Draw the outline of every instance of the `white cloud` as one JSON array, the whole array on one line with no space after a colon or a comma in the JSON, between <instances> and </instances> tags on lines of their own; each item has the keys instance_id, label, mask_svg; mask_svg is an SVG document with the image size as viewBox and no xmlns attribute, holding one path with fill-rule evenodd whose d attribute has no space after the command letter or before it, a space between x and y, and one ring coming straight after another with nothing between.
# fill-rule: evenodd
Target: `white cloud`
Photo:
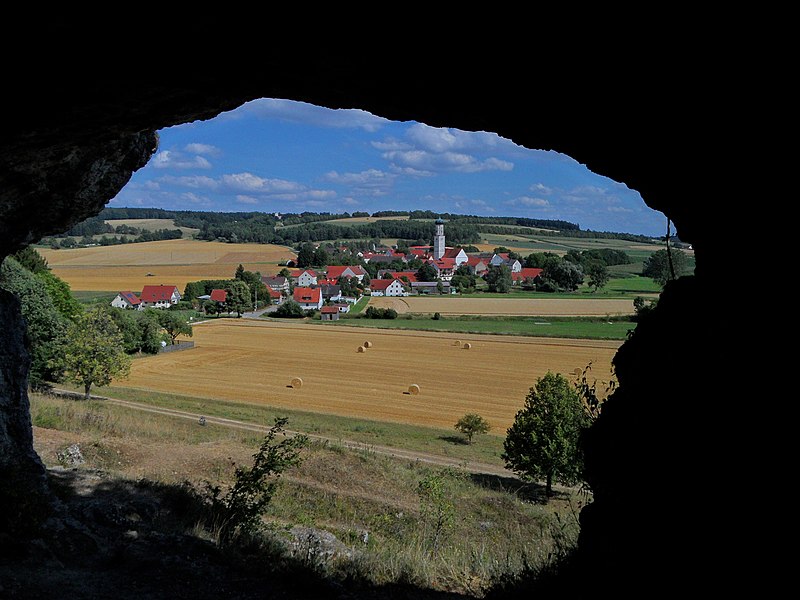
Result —
<instances>
[{"instance_id":1,"label":"white cloud","mask_svg":"<svg viewBox=\"0 0 800 600\"><path fill-rule=\"evenodd\" d=\"M493 133L485 132L470 132L457 129L431 127L427 125L418 123L410 127L406 132L407 136L412 142L414 146L436 153L452 151L495 151L500 145L507 144L516 147L513 143Z\"/></svg>"},{"instance_id":2,"label":"white cloud","mask_svg":"<svg viewBox=\"0 0 800 600\"><path fill-rule=\"evenodd\" d=\"M240 203L247 204L258 204L259 200L252 196L241 194L235 197L236 201Z\"/></svg>"},{"instance_id":3,"label":"white cloud","mask_svg":"<svg viewBox=\"0 0 800 600\"><path fill-rule=\"evenodd\" d=\"M460 210L470 210L477 209L481 210L485 212L496 212L494 207L485 201L480 199L473 199L471 200L460 200L455 203L455 207Z\"/></svg>"},{"instance_id":4,"label":"white cloud","mask_svg":"<svg viewBox=\"0 0 800 600\"><path fill-rule=\"evenodd\" d=\"M251 192L274 193L280 193L295 192L303 189L302 185L298 183L280 179L272 179L262 178L251 173L243 172L244 173L228 174L224 175L220 178L220 182L227 190L234 191Z\"/></svg>"},{"instance_id":5,"label":"white cloud","mask_svg":"<svg viewBox=\"0 0 800 600\"><path fill-rule=\"evenodd\" d=\"M157 153L150 162L151 166L157 169L163 169L167 168L176 169L210 169L212 166L208 160L201 156L186 157L185 155L179 152L165 150Z\"/></svg>"},{"instance_id":6,"label":"white cloud","mask_svg":"<svg viewBox=\"0 0 800 600\"><path fill-rule=\"evenodd\" d=\"M192 204L204 207L210 207L212 204L211 200L206 197L198 195L191 192L187 192L180 195L180 199L188 202Z\"/></svg>"},{"instance_id":7,"label":"white cloud","mask_svg":"<svg viewBox=\"0 0 800 600\"><path fill-rule=\"evenodd\" d=\"M471 173L500 170L507 171L513 169L513 164L508 162L493 158L487 159L482 161L471 155L463 153L451 152L434 153L423 150L416 149L405 151L391 151L383 153L383 157L399 169L409 168L429 174L437 172L450 172Z\"/></svg>"},{"instance_id":8,"label":"white cloud","mask_svg":"<svg viewBox=\"0 0 800 600\"><path fill-rule=\"evenodd\" d=\"M206 176L185 176L181 177L169 176L164 176L159 179L159 183L171 184L171 185L187 187L197 189L205 189L211 191L217 191L220 187L220 182L213 178Z\"/></svg>"},{"instance_id":9,"label":"white cloud","mask_svg":"<svg viewBox=\"0 0 800 600\"><path fill-rule=\"evenodd\" d=\"M379 130L390 121L359 109L331 109L301 102L279 99L264 98L248 102L235 110L220 116L224 118L234 119L246 116L253 116L264 119L275 119L315 126L333 128L356 128L371 132Z\"/></svg>"},{"instance_id":10,"label":"white cloud","mask_svg":"<svg viewBox=\"0 0 800 600\"><path fill-rule=\"evenodd\" d=\"M554 193L552 188L541 183L537 183L530 186L529 189L534 192L538 195L550 195Z\"/></svg>"},{"instance_id":11,"label":"white cloud","mask_svg":"<svg viewBox=\"0 0 800 600\"><path fill-rule=\"evenodd\" d=\"M184 151L193 154L215 156L219 156L221 153L220 149L215 146L207 144L199 143L189 143L184 147Z\"/></svg>"},{"instance_id":12,"label":"white cloud","mask_svg":"<svg viewBox=\"0 0 800 600\"><path fill-rule=\"evenodd\" d=\"M521 196L505 202L506 204L514 206L535 207L546 207L550 205L550 202L548 200L541 198L536 198L525 196Z\"/></svg>"},{"instance_id":13,"label":"white cloud","mask_svg":"<svg viewBox=\"0 0 800 600\"><path fill-rule=\"evenodd\" d=\"M342 203L349 206L353 206L360 205L360 204L361 203L353 198L350 197L342 199Z\"/></svg>"},{"instance_id":14,"label":"white cloud","mask_svg":"<svg viewBox=\"0 0 800 600\"><path fill-rule=\"evenodd\" d=\"M353 193L362 196L371 196L375 197L387 195L389 189L393 186L397 175L376 169L369 169L358 173L339 173L335 171L330 171L323 176L323 180L328 182L347 186L351 188Z\"/></svg>"}]
</instances>

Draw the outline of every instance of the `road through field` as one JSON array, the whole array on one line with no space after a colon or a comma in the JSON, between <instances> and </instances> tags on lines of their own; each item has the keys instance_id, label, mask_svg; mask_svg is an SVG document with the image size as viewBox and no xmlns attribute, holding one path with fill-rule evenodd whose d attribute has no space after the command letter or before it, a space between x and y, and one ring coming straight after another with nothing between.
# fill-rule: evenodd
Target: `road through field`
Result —
<instances>
[{"instance_id":1,"label":"road through field","mask_svg":"<svg viewBox=\"0 0 800 600\"><path fill-rule=\"evenodd\" d=\"M513 472L497 465L444 457L439 455L358 442L327 437L315 434L305 433L310 439L338 444L348 449L375 453L412 461L417 461L444 467L458 467L472 473L495 475L509 477L517 477ZM266 434L269 428L264 426L232 419L203 415L186 411L160 407L104 396L93 395L92 397L107 403L111 403L144 412L198 422L202 419L205 426L220 426ZM53 392L66 395L82 397L82 394L57 389ZM299 432L286 430L287 435L295 435Z\"/></svg>"},{"instance_id":2,"label":"road through field","mask_svg":"<svg viewBox=\"0 0 800 600\"><path fill-rule=\"evenodd\" d=\"M217 319L193 326L195 348L134 359L129 379L117 381L118 386L225 401L251 403L381 421L416 424L449 429L465 413L478 413L489 421L494 435L504 435L536 380L550 370L574 379L574 372L592 364L595 376L609 379L612 359L621 341L560 339L412 331L354 330L290 322L261 322L249 319ZM303 379L301 387L291 387L293 378ZM421 388L417 395L408 392L414 383ZM359 352L369 340L371 347Z\"/></svg>"}]
</instances>

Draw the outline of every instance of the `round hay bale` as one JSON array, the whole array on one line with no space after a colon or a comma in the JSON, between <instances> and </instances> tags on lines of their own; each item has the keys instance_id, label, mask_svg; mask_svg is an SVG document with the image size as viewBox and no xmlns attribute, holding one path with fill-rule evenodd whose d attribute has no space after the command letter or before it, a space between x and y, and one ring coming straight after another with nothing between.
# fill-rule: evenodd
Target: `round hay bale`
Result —
<instances>
[{"instance_id":1,"label":"round hay bale","mask_svg":"<svg viewBox=\"0 0 800 600\"><path fill-rule=\"evenodd\" d=\"M365 348L369 348L372 347L372 343L369 341L365 341L363 345Z\"/></svg>"},{"instance_id":2,"label":"round hay bale","mask_svg":"<svg viewBox=\"0 0 800 600\"><path fill-rule=\"evenodd\" d=\"M470 349L472 347L470 343L465 343L464 345L463 343L463 348L466 349Z\"/></svg>"},{"instance_id":3,"label":"round hay bale","mask_svg":"<svg viewBox=\"0 0 800 600\"><path fill-rule=\"evenodd\" d=\"M291 380L291 387L297 389L303 386L303 382L302 378L296 377Z\"/></svg>"},{"instance_id":4,"label":"round hay bale","mask_svg":"<svg viewBox=\"0 0 800 600\"><path fill-rule=\"evenodd\" d=\"M363 346L359 346L357 350L357 352L361 353L365 352L365 347Z\"/></svg>"},{"instance_id":5,"label":"round hay bale","mask_svg":"<svg viewBox=\"0 0 800 600\"><path fill-rule=\"evenodd\" d=\"M411 395L419 395L420 393L420 386L416 384L413 384L409 386L408 391Z\"/></svg>"},{"instance_id":6,"label":"round hay bale","mask_svg":"<svg viewBox=\"0 0 800 600\"><path fill-rule=\"evenodd\" d=\"M574 375L579 376L582 374L582 370L579 368L575 368L573 372Z\"/></svg>"},{"instance_id":7,"label":"round hay bale","mask_svg":"<svg viewBox=\"0 0 800 600\"><path fill-rule=\"evenodd\" d=\"M455 346L459 346L461 345L461 341L459 340L455 340L453 345Z\"/></svg>"}]
</instances>

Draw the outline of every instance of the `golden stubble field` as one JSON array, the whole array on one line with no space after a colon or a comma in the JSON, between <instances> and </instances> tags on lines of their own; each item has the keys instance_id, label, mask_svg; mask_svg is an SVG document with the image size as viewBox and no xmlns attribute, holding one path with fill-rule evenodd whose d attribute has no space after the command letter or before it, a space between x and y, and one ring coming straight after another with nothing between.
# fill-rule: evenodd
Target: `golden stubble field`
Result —
<instances>
[{"instance_id":1,"label":"golden stubble field","mask_svg":"<svg viewBox=\"0 0 800 600\"><path fill-rule=\"evenodd\" d=\"M254 403L299 410L452 429L455 422L466 413L478 413L489 421L494 435L504 435L536 380L549 370L574 378L573 372L592 363L592 372L601 379L610 377L611 361L621 342L532 338L521 337L346 329L296 323L277 324L250 320L219 319L193 326L195 348L134 360L129 379L115 382L107 393L113 396L113 385L227 401ZM413 383L420 387L419 396L407 393ZM302 387L291 388L292 379L302 378ZM362 353L357 350L368 340L372 346ZM455 341L471 344L470 350L455 345Z\"/></svg>"},{"instance_id":2,"label":"golden stubble field","mask_svg":"<svg viewBox=\"0 0 800 600\"><path fill-rule=\"evenodd\" d=\"M68 283L73 291L131 291L139 293L144 285L176 285L182 293L187 282L205 279L233 279L237 265L242 264L246 270L261 272L263 276L276 274L281 268L278 263L295 257L296 253L286 247L266 244L234 244L184 239L111 246L53 250L45 247L37 250L47 260L54 274Z\"/></svg>"},{"instance_id":3,"label":"golden stubble field","mask_svg":"<svg viewBox=\"0 0 800 600\"><path fill-rule=\"evenodd\" d=\"M583 316L588 317L623 316L635 313L632 299L601 299L587 298L563 299L501 298L468 298L440 296L411 296L407 297L376 297L370 298L369 304L378 308L394 308L399 314L412 313L433 313L438 312L443 315L483 315L573 317Z\"/></svg>"}]
</instances>

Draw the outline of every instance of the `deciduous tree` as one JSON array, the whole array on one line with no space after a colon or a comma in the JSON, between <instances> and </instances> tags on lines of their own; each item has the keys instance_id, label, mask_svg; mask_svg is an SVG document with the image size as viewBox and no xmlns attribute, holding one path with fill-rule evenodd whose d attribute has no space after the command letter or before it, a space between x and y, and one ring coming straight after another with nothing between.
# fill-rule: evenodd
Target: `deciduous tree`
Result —
<instances>
[{"instance_id":1,"label":"deciduous tree","mask_svg":"<svg viewBox=\"0 0 800 600\"><path fill-rule=\"evenodd\" d=\"M101 387L109 384L115 378L125 378L129 374L131 359L125 352L121 333L108 313L104 309L96 308L82 315L70 324L63 360L65 378L84 387L84 398L89 399L92 385Z\"/></svg>"},{"instance_id":2,"label":"deciduous tree","mask_svg":"<svg viewBox=\"0 0 800 600\"><path fill-rule=\"evenodd\" d=\"M467 442L471 444L474 435L488 433L490 426L488 422L484 418L477 414L471 413L467 413L455 423L455 428L467 437Z\"/></svg>"},{"instance_id":3,"label":"deciduous tree","mask_svg":"<svg viewBox=\"0 0 800 600\"><path fill-rule=\"evenodd\" d=\"M517 412L514 422L507 432L502 457L507 467L525 479L544 479L546 483L546 496L551 498L553 483L557 481L566 485L573 485L582 478L583 460L579 444L580 433L590 424L590 419L574 386L561 375L548 372L530 389L523 409Z\"/></svg>"}]
</instances>

